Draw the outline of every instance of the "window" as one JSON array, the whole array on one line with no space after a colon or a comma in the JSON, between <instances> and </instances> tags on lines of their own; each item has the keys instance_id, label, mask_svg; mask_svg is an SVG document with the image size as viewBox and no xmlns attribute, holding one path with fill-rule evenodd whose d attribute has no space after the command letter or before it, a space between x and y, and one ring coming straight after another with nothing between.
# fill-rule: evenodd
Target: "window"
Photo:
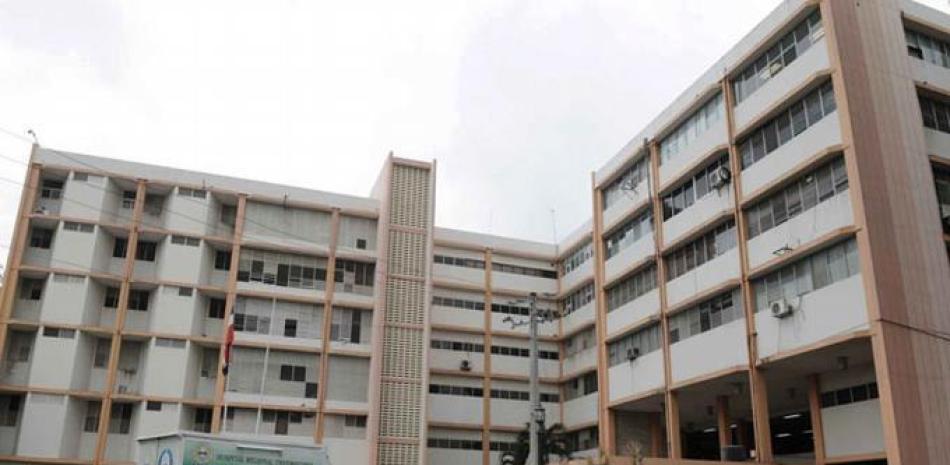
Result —
<instances>
[{"instance_id":1,"label":"window","mask_svg":"<svg viewBox=\"0 0 950 465\"><path fill-rule=\"evenodd\" d=\"M802 176L783 189L770 195L754 204L745 211L749 240L785 222L814 207L818 203L848 190L848 181L843 157L839 157L834 160Z\"/></svg>"},{"instance_id":2,"label":"window","mask_svg":"<svg viewBox=\"0 0 950 465\"><path fill-rule=\"evenodd\" d=\"M108 308L117 308L119 299L119 289L114 287L109 287L106 289L103 307Z\"/></svg>"},{"instance_id":3,"label":"window","mask_svg":"<svg viewBox=\"0 0 950 465\"><path fill-rule=\"evenodd\" d=\"M322 258L262 251L250 249L244 249L240 255L237 280L244 282L258 282L263 284L306 289L324 289L326 279L326 260Z\"/></svg>"},{"instance_id":4,"label":"window","mask_svg":"<svg viewBox=\"0 0 950 465\"><path fill-rule=\"evenodd\" d=\"M131 429L131 420L133 408L133 404L127 403L120 404L113 404L111 410L111 415L108 433L111 434L129 434Z\"/></svg>"},{"instance_id":5,"label":"window","mask_svg":"<svg viewBox=\"0 0 950 465\"><path fill-rule=\"evenodd\" d=\"M75 334L75 330L73 329L62 328L44 327L43 330L43 336L46 337L70 339L74 338Z\"/></svg>"},{"instance_id":6,"label":"window","mask_svg":"<svg viewBox=\"0 0 950 465\"><path fill-rule=\"evenodd\" d=\"M301 382L306 382L306 367L302 366L288 365L281 365L280 370L280 379L284 381Z\"/></svg>"},{"instance_id":7,"label":"window","mask_svg":"<svg viewBox=\"0 0 950 465\"><path fill-rule=\"evenodd\" d=\"M93 367L98 368L106 368L109 360L111 348L111 340L102 338L97 338L93 359Z\"/></svg>"},{"instance_id":8,"label":"window","mask_svg":"<svg viewBox=\"0 0 950 465\"><path fill-rule=\"evenodd\" d=\"M637 330L619 339L608 344L608 356L611 367L628 361L631 355L641 356L660 349L660 329L659 324L652 324L648 326Z\"/></svg>"},{"instance_id":9,"label":"window","mask_svg":"<svg viewBox=\"0 0 950 465\"><path fill-rule=\"evenodd\" d=\"M86 411L83 426L83 431L89 433L94 433L98 432L99 419L102 406L100 401L86 401Z\"/></svg>"},{"instance_id":10,"label":"window","mask_svg":"<svg viewBox=\"0 0 950 465\"><path fill-rule=\"evenodd\" d=\"M286 319L284 323L284 337L297 337L297 320L291 319Z\"/></svg>"},{"instance_id":11,"label":"window","mask_svg":"<svg viewBox=\"0 0 950 465\"><path fill-rule=\"evenodd\" d=\"M125 238L116 237L114 240L114 244L113 248L112 257L117 258L125 258L127 253L128 244L128 240Z\"/></svg>"},{"instance_id":12,"label":"window","mask_svg":"<svg viewBox=\"0 0 950 465\"><path fill-rule=\"evenodd\" d=\"M670 340L671 344L716 328L739 319L743 317L742 310L741 296L738 289L720 295L699 304L687 310L678 313L671 317L669 323Z\"/></svg>"},{"instance_id":13,"label":"window","mask_svg":"<svg viewBox=\"0 0 950 465\"><path fill-rule=\"evenodd\" d=\"M156 254L157 246L157 242L145 241L138 241L135 256L136 260L154 262Z\"/></svg>"},{"instance_id":14,"label":"window","mask_svg":"<svg viewBox=\"0 0 950 465\"><path fill-rule=\"evenodd\" d=\"M943 67L950 68L950 45L946 41L935 38L923 33L908 29L905 29L905 36L907 44L908 55L915 58Z\"/></svg>"},{"instance_id":15,"label":"window","mask_svg":"<svg viewBox=\"0 0 950 465\"><path fill-rule=\"evenodd\" d=\"M730 219L690 242L679 247L665 257L667 279L672 280L722 255L736 246L735 221Z\"/></svg>"},{"instance_id":16,"label":"window","mask_svg":"<svg viewBox=\"0 0 950 465\"><path fill-rule=\"evenodd\" d=\"M207 191L203 189L195 189L184 187L178 187L178 196L189 197L204 199L207 195Z\"/></svg>"},{"instance_id":17,"label":"window","mask_svg":"<svg viewBox=\"0 0 950 465\"><path fill-rule=\"evenodd\" d=\"M724 154L716 160L698 173L667 193L662 196L663 212L663 217L664 221L668 220L691 206L697 201L709 193L713 188L713 184L712 180L715 172L723 168L729 169L728 154Z\"/></svg>"},{"instance_id":18,"label":"window","mask_svg":"<svg viewBox=\"0 0 950 465\"><path fill-rule=\"evenodd\" d=\"M732 82L737 105L799 57L823 36L823 31L820 12L817 10L805 19L794 29L778 40L740 72Z\"/></svg>"},{"instance_id":19,"label":"window","mask_svg":"<svg viewBox=\"0 0 950 465\"><path fill-rule=\"evenodd\" d=\"M564 274L569 273L578 268L590 259L593 255L593 247L591 242L588 242L573 250L566 259L562 261L561 266Z\"/></svg>"},{"instance_id":20,"label":"window","mask_svg":"<svg viewBox=\"0 0 950 465\"><path fill-rule=\"evenodd\" d=\"M42 198L51 199L53 200L61 198L62 194L63 185L64 185L63 181L50 179L45 179L42 181L41 196Z\"/></svg>"},{"instance_id":21,"label":"window","mask_svg":"<svg viewBox=\"0 0 950 465\"><path fill-rule=\"evenodd\" d=\"M819 289L851 276L859 272L859 266L856 241L852 238L787 265L753 281L753 289L755 296L756 311L768 309L770 304L783 298L792 299Z\"/></svg>"},{"instance_id":22,"label":"window","mask_svg":"<svg viewBox=\"0 0 950 465\"><path fill-rule=\"evenodd\" d=\"M366 423L367 417L360 415L344 415L344 423L345 427L356 428L366 428Z\"/></svg>"},{"instance_id":23,"label":"window","mask_svg":"<svg viewBox=\"0 0 950 465\"><path fill-rule=\"evenodd\" d=\"M463 309L483 311L485 306L484 302L452 298L449 297L433 296L432 304L441 306L452 307Z\"/></svg>"},{"instance_id":24,"label":"window","mask_svg":"<svg viewBox=\"0 0 950 465\"><path fill-rule=\"evenodd\" d=\"M945 234L950 234L950 169L946 169L935 167L934 172L935 183L938 200L939 212Z\"/></svg>"},{"instance_id":25,"label":"window","mask_svg":"<svg viewBox=\"0 0 950 465\"><path fill-rule=\"evenodd\" d=\"M608 288L606 293L608 312L612 311L656 288L656 266L651 264L642 270L634 273Z\"/></svg>"},{"instance_id":26,"label":"window","mask_svg":"<svg viewBox=\"0 0 950 465\"><path fill-rule=\"evenodd\" d=\"M708 100L697 110L671 132L671 134L662 139L660 143L660 164L668 162L684 152L691 144L708 130L724 116L722 92L719 92Z\"/></svg>"},{"instance_id":27,"label":"window","mask_svg":"<svg viewBox=\"0 0 950 465\"><path fill-rule=\"evenodd\" d=\"M358 249L365 250L367 246L367 242L366 239L357 239L356 242L356 248Z\"/></svg>"},{"instance_id":28,"label":"window","mask_svg":"<svg viewBox=\"0 0 950 465\"><path fill-rule=\"evenodd\" d=\"M29 300L36 301L41 300L45 280L41 279L25 278L21 279L20 300Z\"/></svg>"},{"instance_id":29,"label":"window","mask_svg":"<svg viewBox=\"0 0 950 465\"><path fill-rule=\"evenodd\" d=\"M366 293L366 290L360 291L352 286L359 286L372 287L374 283L375 265L376 264L342 259L336 260L336 267L334 275L335 282L343 284L343 288L339 291L348 292ZM280 274L278 274L278 280L280 280ZM373 292L369 289L368 292Z\"/></svg>"},{"instance_id":30,"label":"window","mask_svg":"<svg viewBox=\"0 0 950 465\"><path fill-rule=\"evenodd\" d=\"M33 227L31 231L30 242L30 248L50 249L53 236L53 230L45 228Z\"/></svg>"},{"instance_id":31,"label":"window","mask_svg":"<svg viewBox=\"0 0 950 465\"><path fill-rule=\"evenodd\" d=\"M232 205L221 205L219 217L219 221L224 224L229 226L234 227L236 222L236 206Z\"/></svg>"},{"instance_id":32,"label":"window","mask_svg":"<svg viewBox=\"0 0 950 465\"><path fill-rule=\"evenodd\" d=\"M430 346L432 349L456 351L456 352L475 353L484 353L484 345L479 343L475 343L454 341L434 339L430 339Z\"/></svg>"},{"instance_id":33,"label":"window","mask_svg":"<svg viewBox=\"0 0 950 465\"><path fill-rule=\"evenodd\" d=\"M565 316L574 312L574 311L583 307L594 300L594 285L592 281L574 292L561 301L562 316Z\"/></svg>"},{"instance_id":34,"label":"window","mask_svg":"<svg viewBox=\"0 0 950 465\"><path fill-rule=\"evenodd\" d=\"M490 351L493 355L514 356L526 358L530 357L530 348L525 348L496 345L492 345ZM538 358L542 360L559 360L559 352L539 349L538 354Z\"/></svg>"},{"instance_id":35,"label":"window","mask_svg":"<svg viewBox=\"0 0 950 465\"><path fill-rule=\"evenodd\" d=\"M224 270L226 271L230 269L231 251L227 250L216 250L215 253L214 269L219 270Z\"/></svg>"},{"instance_id":36,"label":"window","mask_svg":"<svg viewBox=\"0 0 950 465\"><path fill-rule=\"evenodd\" d=\"M8 427L13 427L17 426L17 422L19 415L22 397L17 395L6 395L0 398L0 425Z\"/></svg>"},{"instance_id":37,"label":"window","mask_svg":"<svg viewBox=\"0 0 950 465\"><path fill-rule=\"evenodd\" d=\"M133 289L129 290L128 307L129 310L144 311L148 311L150 292L146 290L137 290Z\"/></svg>"},{"instance_id":38,"label":"window","mask_svg":"<svg viewBox=\"0 0 950 465\"><path fill-rule=\"evenodd\" d=\"M608 234L604 240L605 254L608 260L637 241L641 238L653 233L653 216L650 208L646 208L644 211L636 215L627 221L614 231Z\"/></svg>"},{"instance_id":39,"label":"window","mask_svg":"<svg viewBox=\"0 0 950 465\"><path fill-rule=\"evenodd\" d=\"M603 209L606 210L624 196L629 196L631 191L635 191L640 184L649 178L649 155L646 153L641 153L633 162L630 167L625 170L614 180L607 185L603 190Z\"/></svg>"},{"instance_id":40,"label":"window","mask_svg":"<svg viewBox=\"0 0 950 465\"><path fill-rule=\"evenodd\" d=\"M149 411L161 411L162 409L162 402L154 401L147 401L146 404L146 410Z\"/></svg>"},{"instance_id":41,"label":"window","mask_svg":"<svg viewBox=\"0 0 950 465\"><path fill-rule=\"evenodd\" d=\"M187 287L178 287L178 295L184 297L191 297L193 294L193 288Z\"/></svg>"},{"instance_id":42,"label":"window","mask_svg":"<svg viewBox=\"0 0 950 465\"><path fill-rule=\"evenodd\" d=\"M94 232L95 227L91 224L65 221L63 225L63 229L68 231L72 231L86 233L90 233Z\"/></svg>"},{"instance_id":43,"label":"window","mask_svg":"<svg viewBox=\"0 0 950 465\"><path fill-rule=\"evenodd\" d=\"M950 104L933 98L922 96L918 97L921 109L924 126L931 129L947 133L950 133Z\"/></svg>"},{"instance_id":44,"label":"window","mask_svg":"<svg viewBox=\"0 0 950 465\"><path fill-rule=\"evenodd\" d=\"M136 195L136 191L124 191L122 197L121 208L126 209L133 209L135 201Z\"/></svg>"},{"instance_id":45,"label":"window","mask_svg":"<svg viewBox=\"0 0 950 465\"><path fill-rule=\"evenodd\" d=\"M171 243L177 245L184 245L194 247L200 246L200 239L191 237L176 235L171 236Z\"/></svg>"},{"instance_id":46,"label":"window","mask_svg":"<svg viewBox=\"0 0 950 465\"><path fill-rule=\"evenodd\" d=\"M194 413L193 422L193 431L209 433L211 432L212 415L212 409L208 408L196 408Z\"/></svg>"},{"instance_id":47,"label":"window","mask_svg":"<svg viewBox=\"0 0 950 465\"><path fill-rule=\"evenodd\" d=\"M332 312L331 331L331 341L337 341L355 343L360 343L361 339L361 321L362 311L356 309L335 307Z\"/></svg>"},{"instance_id":48,"label":"window","mask_svg":"<svg viewBox=\"0 0 950 465\"><path fill-rule=\"evenodd\" d=\"M866 401L875 399L879 397L877 382L870 382L872 383L862 384L822 393L820 398L821 408L828 408Z\"/></svg>"},{"instance_id":49,"label":"window","mask_svg":"<svg viewBox=\"0 0 950 465\"><path fill-rule=\"evenodd\" d=\"M185 341L180 339L164 338L156 338L155 346L159 347L180 348L185 348Z\"/></svg>"},{"instance_id":50,"label":"window","mask_svg":"<svg viewBox=\"0 0 950 465\"><path fill-rule=\"evenodd\" d=\"M790 140L831 113L835 111L836 105L831 81L828 81L799 100L752 132L738 144L743 169L747 168ZM787 138L786 118L791 121L792 136Z\"/></svg>"},{"instance_id":51,"label":"window","mask_svg":"<svg viewBox=\"0 0 950 465\"><path fill-rule=\"evenodd\" d=\"M210 298L208 308L208 318L217 319L223 319L224 317L225 307L226 303L225 299L217 298Z\"/></svg>"}]
</instances>

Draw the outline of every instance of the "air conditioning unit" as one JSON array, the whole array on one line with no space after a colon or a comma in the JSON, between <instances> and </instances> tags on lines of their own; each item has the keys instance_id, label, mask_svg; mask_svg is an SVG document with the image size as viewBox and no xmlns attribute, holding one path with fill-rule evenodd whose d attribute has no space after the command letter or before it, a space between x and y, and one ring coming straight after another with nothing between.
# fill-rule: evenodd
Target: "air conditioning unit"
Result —
<instances>
[{"instance_id":1,"label":"air conditioning unit","mask_svg":"<svg viewBox=\"0 0 950 465\"><path fill-rule=\"evenodd\" d=\"M120 394L126 394L130 392L132 390L128 387L130 386L120 384L117 388L117 393Z\"/></svg>"},{"instance_id":2,"label":"air conditioning unit","mask_svg":"<svg viewBox=\"0 0 950 465\"><path fill-rule=\"evenodd\" d=\"M629 348L627 351L627 360L631 362L635 361L639 356L640 354L640 349L638 348Z\"/></svg>"},{"instance_id":3,"label":"air conditioning unit","mask_svg":"<svg viewBox=\"0 0 950 465\"><path fill-rule=\"evenodd\" d=\"M43 215L47 214L47 209L45 205L39 205L34 211L35 214L39 214Z\"/></svg>"},{"instance_id":4,"label":"air conditioning unit","mask_svg":"<svg viewBox=\"0 0 950 465\"><path fill-rule=\"evenodd\" d=\"M794 307L784 298L779 300L771 302L770 305L770 311L773 317L778 318L785 318L789 316L793 313Z\"/></svg>"},{"instance_id":5,"label":"air conditioning unit","mask_svg":"<svg viewBox=\"0 0 950 465\"><path fill-rule=\"evenodd\" d=\"M460 364L460 370L464 372L468 372L472 370L472 368L469 360L462 360Z\"/></svg>"},{"instance_id":6,"label":"air conditioning unit","mask_svg":"<svg viewBox=\"0 0 950 465\"><path fill-rule=\"evenodd\" d=\"M731 178L731 173L726 166L720 166L715 170L713 171L710 177L710 184L712 188L719 189L725 186L730 182Z\"/></svg>"}]
</instances>

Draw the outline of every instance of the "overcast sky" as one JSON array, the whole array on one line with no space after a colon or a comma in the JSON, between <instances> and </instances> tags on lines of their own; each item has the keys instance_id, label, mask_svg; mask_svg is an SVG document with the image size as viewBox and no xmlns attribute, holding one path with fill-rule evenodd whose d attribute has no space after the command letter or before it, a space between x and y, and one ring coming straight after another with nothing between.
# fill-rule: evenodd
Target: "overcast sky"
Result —
<instances>
[{"instance_id":1,"label":"overcast sky","mask_svg":"<svg viewBox=\"0 0 950 465\"><path fill-rule=\"evenodd\" d=\"M607 160L688 85L780 2L776 0L539 0L481 1L465 0L342 2L290 0L208 1L0 0L0 128L22 134L31 127L47 147L366 196L388 151L404 157L438 160L437 225L546 241L568 234L591 215L590 173ZM24 166L0 158L0 257L5 258L21 188L5 180L23 181ZM29 144L0 133L0 155L26 161ZM946 0L925 2L946 9Z\"/></svg>"}]
</instances>

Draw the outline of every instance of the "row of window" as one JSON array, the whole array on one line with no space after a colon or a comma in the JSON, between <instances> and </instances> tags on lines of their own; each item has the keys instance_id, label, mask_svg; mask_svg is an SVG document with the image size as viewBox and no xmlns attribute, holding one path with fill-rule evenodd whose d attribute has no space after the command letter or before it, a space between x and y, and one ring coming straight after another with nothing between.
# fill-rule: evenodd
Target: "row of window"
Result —
<instances>
[{"instance_id":1,"label":"row of window","mask_svg":"<svg viewBox=\"0 0 950 465\"><path fill-rule=\"evenodd\" d=\"M681 340L709 331L718 327L739 319L743 317L740 292L736 289L710 299L682 312L678 313L670 318L669 322L670 344L675 343Z\"/></svg>"},{"instance_id":2,"label":"row of window","mask_svg":"<svg viewBox=\"0 0 950 465\"><path fill-rule=\"evenodd\" d=\"M742 141L738 145L742 168L746 169L795 137L799 135L825 117L836 110L836 103L831 81L830 80L823 85L815 89L754 131Z\"/></svg>"},{"instance_id":3,"label":"row of window","mask_svg":"<svg viewBox=\"0 0 950 465\"><path fill-rule=\"evenodd\" d=\"M110 410L111 414L108 429L108 434L130 434L131 428L131 421L133 409L133 404L129 403L113 403ZM101 409L102 408L101 401L88 401L84 422L83 431L89 433L94 433L98 432Z\"/></svg>"},{"instance_id":4,"label":"row of window","mask_svg":"<svg viewBox=\"0 0 950 465\"><path fill-rule=\"evenodd\" d=\"M728 170L729 164L728 154L723 154L711 164L692 177L686 180L679 186L662 196L663 220L666 221L682 212L707 194L715 189L715 175L722 167Z\"/></svg>"},{"instance_id":5,"label":"row of window","mask_svg":"<svg viewBox=\"0 0 950 465\"><path fill-rule=\"evenodd\" d=\"M572 293L561 301L562 311L562 316L566 316L583 307L594 300L594 285L592 281Z\"/></svg>"},{"instance_id":6,"label":"row of window","mask_svg":"<svg viewBox=\"0 0 950 465\"><path fill-rule=\"evenodd\" d=\"M937 198L944 230L945 234L950 234L950 169L945 169L935 166L934 169L934 174Z\"/></svg>"},{"instance_id":7,"label":"row of window","mask_svg":"<svg viewBox=\"0 0 950 465\"><path fill-rule=\"evenodd\" d=\"M432 300L432 304L435 305L472 310L484 311L485 302L438 296L433 296Z\"/></svg>"},{"instance_id":8,"label":"row of window","mask_svg":"<svg viewBox=\"0 0 950 465\"><path fill-rule=\"evenodd\" d=\"M552 279L557 279L557 272L554 270L542 269L502 263L496 262L491 262L491 268L493 271L536 277Z\"/></svg>"},{"instance_id":9,"label":"row of window","mask_svg":"<svg viewBox=\"0 0 950 465\"><path fill-rule=\"evenodd\" d=\"M649 156L644 154L633 162L633 164L614 180L603 189L603 210L607 209L625 195L629 195L628 191L634 190L640 183L649 179Z\"/></svg>"},{"instance_id":10,"label":"row of window","mask_svg":"<svg viewBox=\"0 0 950 465\"><path fill-rule=\"evenodd\" d=\"M607 306L608 312L612 311L656 288L656 266L652 264L642 270L628 276L606 290Z\"/></svg>"},{"instance_id":11,"label":"row of window","mask_svg":"<svg viewBox=\"0 0 950 465\"><path fill-rule=\"evenodd\" d=\"M485 264L484 260L471 259L467 258L456 257L440 255L434 255L433 259L435 264L440 264L463 267L481 269L485 269Z\"/></svg>"},{"instance_id":12,"label":"row of window","mask_svg":"<svg viewBox=\"0 0 950 465\"><path fill-rule=\"evenodd\" d=\"M427 439L427 446L431 448L482 451L482 440L476 440L455 439L443 438L433 438L431 437ZM513 451L518 447L516 443L503 442L499 441L490 441L490 451L508 452Z\"/></svg>"},{"instance_id":13,"label":"row of window","mask_svg":"<svg viewBox=\"0 0 950 465\"><path fill-rule=\"evenodd\" d=\"M832 161L807 173L784 189L770 195L748 208L745 212L749 239L780 225L804 212L809 210L818 204L848 190L848 180L843 157L838 157Z\"/></svg>"},{"instance_id":14,"label":"row of window","mask_svg":"<svg viewBox=\"0 0 950 465\"><path fill-rule=\"evenodd\" d=\"M678 248L664 257L666 268L666 276L668 280L672 280L722 255L736 246L737 240L734 220L730 219L710 231Z\"/></svg>"},{"instance_id":15,"label":"row of window","mask_svg":"<svg viewBox=\"0 0 950 465\"><path fill-rule=\"evenodd\" d=\"M856 241L852 238L796 261L753 281L753 289L756 301L756 312L769 308L770 303L785 299L792 299L822 288L860 272Z\"/></svg>"},{"instance_id":16,"label":"row of window","mask_svg":"<svg viewBox=\"0 0 950 465\"><path fill-rule=\"evenodd\" d=\"M474 397L483 397L484 392L483 388L477 387L469 387L452 385L434 384L430 384L428 393L432 394ZM491 398L498 399L527 401L531 400L529 391L491 389L489 393ZM559 402L560 394L552 393L540 393L540 401L554 403Z\"/></svg>"},{"instance_id":17,"label":"row of window","mask_svg":"<svg viewBox=\"0 0 950 465\"><path fill-rule=\"evenodd\" d=\"M471 353L484 353L484 344L476 343L453 341L433 339L430 342L430 347L434 349L448 350ZM491 345L491 354L499 355L525 357L530 357L530 349L526 348L513 347L507 346ZM559 360L559 353L556 351L539 350L538 355L539 359L546 360Z\"/></svg>"},{"instance_id":18,"label":"row of window","mask_svg":"<svg viewBox=\"0 0 950 465\"><path fill-rule=\"evenodd\" d=\"M563 260L561 266L565 275L578 268L593 257L593 247L591 242L588 242L583 245L575 249L567 258Z\"/></svg>"},{"instance_id":19,"label":"row of window","mask_svg":"<svg viewBox=\"0 0 950 465\"><path fill-rule=\"evenodd\" d=\"M737 105L788 66L825 35L824 34L820 13L816 8L816 11L776 42L739 73L738 77L733 82L733 86Z\"/></svg>"},{"instance_id":20,"label":"row of window","mask_svg":"<svg viewBox=\"0 0 950 465\"><path fill-rule=\"evenodd\" d=\"M822 408L826 408L838 406L875 399L879 397L877 382L870 383L858 385L822 393L820 401Z\"/></svg>"},{"instance_id":21,"label":"row of window","mask_svg":"<svg viewBox=\"0 0 950 465\"><path fill-rule=\"evenodd\" d=\"M630 219L614 231L609 234L604 240L605 251L606 259L609 259L617 254L643 237L653 232L653 217L651 209L647 208L641 213Z\"/></svg>"},{"instance_id":22,"label":"row of window","mask_svg":"<svg viewBox=\"0 0 950 465\"><path fill-rule=\"evenodd\" d=\"M950 68L950 45L946 42L916 31L905 29L905 35L907 46L908 54L913 57L944 67Z\"/></svg>"},{"instance_id":23,"label":"row of window","mask_svg":"<svg viewBox=\"0 0 950 465\"><path fill-rule=\"evenodd\" d=\"M149 306L150 290L130 289L128 293L127 303L129 310L142 311L148 311ZM118 308L120 289L113 287L108 287L105 294L103 307L108 308Z\"/></svg>"},{"instance_id":24,"label":"row of window","mask_svg":"<svg viewBox=\"0 0 950 465\"><path fill-rule=\"evenodd\" d=\"M660 349L661 345L661 341L660 328L659 324L653 324L637 330L619 339L608 344L608 355L610 367L629 361L646 354Z\"/></svg>"},{"instance_id":25,"label":"row of window","mask_svg":"<svg viewBox=\"0 0 950 465\"><path fill-rule=\"evenodd\" d=\"M240 255L237 280L243 282L258 282L264 284L304 289L323 289L326 281L326 259L321 258L245 249Z\"/></svg>"},{"instance_id":26,"label":"row of window","mask_svg":"<svg viewBox=\"0 0 950 465\"><path fill-rule=\"evenodd\" d=\"M718 92L697 110L660 142L660 159L658 163L662 164L669 161L687 149L689 145L711 128L724 117L722 92Z\"/></svg>"}]
</instances>

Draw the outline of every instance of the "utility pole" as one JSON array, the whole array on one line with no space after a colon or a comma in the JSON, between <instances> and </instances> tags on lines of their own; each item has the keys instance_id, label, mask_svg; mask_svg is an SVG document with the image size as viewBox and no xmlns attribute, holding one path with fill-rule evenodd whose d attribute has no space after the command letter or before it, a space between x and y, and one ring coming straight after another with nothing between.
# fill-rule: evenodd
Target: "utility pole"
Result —
<instances>
[{"instance_id":1,"label":"utility pole","mask_svg":"<svg viewBox=\"0 0 950 465\"><path fill-rule=\"evenodd\" d=\"M502 321L510 323L513 328L527 324L529 328L530 348L530 374L529 381L530 397L529 452L526 464L531 465L544 465L543 457L540 452L541 434L544 430L545 418L545 411L540 401L539 378L538 325L543 322L553 321L555 312L541 311L537 308L537 293L532 292L529 297L529 313L527 321L516 321L509 316Z\"/></svg>"}]
</instances>

